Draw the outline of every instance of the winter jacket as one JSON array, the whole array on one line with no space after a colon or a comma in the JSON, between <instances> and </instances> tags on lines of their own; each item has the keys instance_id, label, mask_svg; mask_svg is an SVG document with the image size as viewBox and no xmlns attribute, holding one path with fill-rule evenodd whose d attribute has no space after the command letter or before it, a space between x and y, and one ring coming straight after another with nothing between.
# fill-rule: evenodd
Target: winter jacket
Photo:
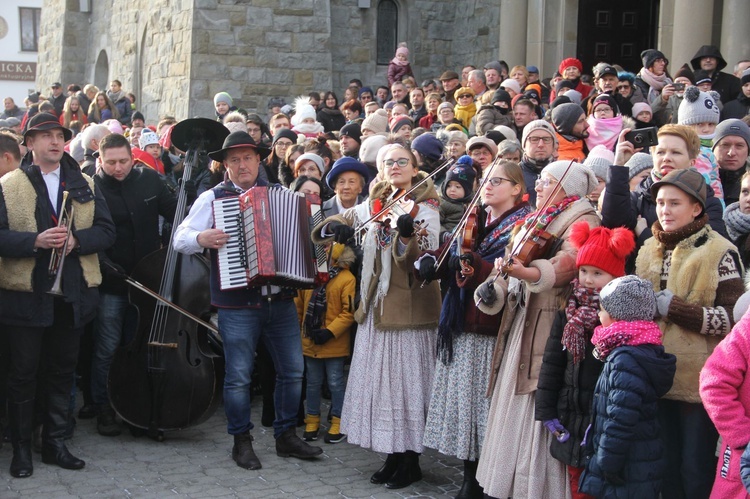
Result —
<instances>
[{"instance_id":1,"label":"winter jacket","mask_svg":"<svg viewBox=\"0 0 750 499\"><path fill-rule=\"evenodd\" d=\"M679 107L683 99L683 97L673 93L666 102L661 98L653 100L650 104L654 122L659 126L670 123L674 124L678 124L678 113Z\"/></svg>"},{"instance_id":2,"label":"winter jacket","mask_svg":"<svg viewBox=\"0 0 750 499\"><path fill-rule=\"evenodd\" d=\"M572 355L562 347L563 330L568 320L564 311L558 311L546 344L535 400L535 419L539 421L559 419L561 423L570 433L570 438L562 443L555 439L551 441L550 452L553 457L569 466L582 467L584 463L584 449L581 445L586 429L591 420L594 389L604 364L593 356L593 346L589 335L586 347L585 356L581 362L574 364Z\"/></svg>"},{"instance_id":3,"label":"winter jacket","mask_svg":"<svg viewBox=\"0 0 750 499\"><path fill-rule=\"evenodd\" d=\"M428 180L413 192L418 211L414 219L423 220L427 230L426 237L412 236L401 252L399 248L400 240L396 235L392 243L384 249L369 246L377 243L373 237L374 227L369 228L363 243L364 258L363 265L367 265L368 251L375 251L373 268L363 268L362 275L371 272L369 284L362 282L361 299L354 319L361 324L368 313L374 314L374 326L379 329L392 330L435 328L438 323L441 298L438 283L434 282L422 287L422 283L412 275L414 264L422 249L437 249L439 227L438 194L432 181ZM382 198L391 188L390 182L382 181L372 187L369 200L342 213L326 219L314 228L312 234L314 243L318 244L332 241L332 236L320 237L321 230L333 221L355 227L369 218L374 201ZM388 290L376 305L377 292L385 258L389 258L391 272ZM414 181L422 180L426 175L421 171Z\"/></svg>"},{"instance_id":4,"label":"winter jacket","mask_svg":"<svg viewBox=\"0 0 750 499\"><path fill-rule=\"evenodd\" d=\"M387 73L388 84L389 88L396 82L402 81L404 77L410 76L414 77L410 64L403 66L396 64L391 61L388 66Z\"/></svg>"},{"instance_id":5,"label":"winter jacket","mask_svg":"<svg viewBox=\"0 0 750 499\"><path fill-rule=\"evenodd\" d=\"M304 321L310 300L315 290L300 290L295 300L299 320L301 325L303 356L318 358L326 358L347 357L350 352L350 330L354 322L354 303L356 283L355 277L349 269L354 264L356 257L354 252L350 247L341 245L340 255L332 257L332 265L341 269L337 275L325 285L326 295L326 309L324 322L321 329L328 329L335 337L322 345L316 345L311 338L306 330Z\"/></svg>"},{"instance_id":6,"label":"winter jacket","mask_svg":"<svg viewBox=\"0 0 750 499\"><path fill-rule=\"evenodd\" d=\"M470 135L482 136L488 131L499 125L512 126L512 117L510 113L504 114L495 106L491 104L480 106L472 122L472 126L475 130L474 131L470 130Z\"/></svg>"},{"instance_id":7,"label":"winter jacket","mask_svg":"<svg viewBox=\"0 0 750 499\"><path fill-rule=\"evenodd\" d=\"M732 331L715 349L704 365L700 375L700 391L701 399L707 412L722 438L719 456L719 464L711 496L713 498L744 499L748 496L740 478L740 461L742 453L750 441L750 378L748 374L750 366L750 314L745 314Z\"/></svg>"},{"instance_id":8,"label":"winter jacket","mask_svg":"<svg viewBox=\"0 0 750 499\"><path fill-rule=\"evenodd\" d=\"M665 353L664 347L652 345L622 346L613 350L607 357L594 392L593 420L587 443L587 452L591 456L580 479L579 491L600 498L612 498L655 499L659 497L666 462L657 413L658 400L670 389L675 370L675 356ZM625 483L621 485L616 485L606 480L604 473L621 478Z\"/></svg>"},{"instance_id":9,"label":"winter jacket","mask_svg":"<svg viewBox=\"0 0 750 499\"><path fill-rule=\"evenodd\" d=\"M25 112L17 107L19 106L14 106L11 110L3 111L0 115L0 119L4 120L12 117L16 118L20 120L25 116Z\"/></svg>"},{"instance_id":10,"label":"winter jacket","mask_svg":"<svg viewBox=\"0 0 750 499\"><path fill-rule=\"evenodd\" d=\"M560 305L561 296L566 293L570 283L576 274L576 260L577 250L569 240L571 225L580 220L585 220L592 228L600 225L599 218L588 200L581 199L573 203L550 223L546 230L558 238L547 257L535 260L528 265L540 270L541 276L538 282L530 283L512 278L495 280L494 286L498 298L492 306L480 302L479 309L483 312L491 315L503 312L498 340L494 348L488 395L492 394L502 360L505 347L505 339L519 329L522 329L522 341L516 390L516 394L527 394L536 391L546 345L555 317ZM495 269L489 278L494 278Z\"/></svg>"},{"instance_id":11,"label":"winter jacket","mask_svg":"<svg viewBox=\"0 0 750 499\"><path fill-rule=\"evenodd\" d=\"M132 104L129 98L121 91L119 96L108 92L108 95L117 109L119 114L118 121L123 125L129 126L131 122L132 110Z\"/></svg>"},{"instance_id":12,"label":"winter jacket","mask_svg":"<svg viewBox=\"0 0 750 499\"><path fill-rule=\"evenodd\" d=\"M637 249L641 247L648 238L652 237L651 227L657 219L655 202L651 196L651 188L654 182L651 176L644 179L634 192L629 191L629 168L611 164L602 207L602 225L609 228L626 227L631 230L635 230L638 216L644 217L648 226L637 237ZM723 220L723 208L719 199L715 197L712 189L707 189L706 209L711 227L720 235L728 238ZM632 271L634 258L632 254L625 270Z\"/></svg>"},{"instance_id":13,"label":"winter jacket","mask_svg":"<svg viewBox=\"0 0 750 499\"><path fill-rule=\"evenodd\" d=\"M743 92L740 92L736 99L730 101L725 104L721 112L721 121L732 118L741 119L750 113L750 98L746 97Z\"/></svg>"},{"instance_id":14,"label":"winter jacket","mask_svg":"<svg viewBox=\"0 0 750 499\"><path fill-rule=\"evenodd\" d=\"M48 267L52 250L33 249L37 234L55 226L45 184L38 167L32 165L32 156L30 152L24 159L20 168L3 177L0 192L0 268L3 275L0 281L0 320L3 324L30 327L46 327L52 325L54 317L54 296L46 293L51 287L55 278L49 276ZM94 318L98 304L98 286L101 280L96 254L109 248L115 242L115 229L106 202L89 177L82 174L76 161L65 152L60 162L61 177L76 209L72 233L80 245L65 258L62 278L65 300L72 305L74 327L81 327ZM27 226L35 226L36 230L13 230L11 226L20 224ZM13 272L31 267L31 271L26 275L14 276ZM28 215L14 221L13 212L20 210ZM13 185L14 196L4 190L7 185ZM5 201L12 199L16 209L9 209Z\"/></svg>"},{"instance_id":15,"label":"winter jacket","mask_svg":"<svg viewBox=\"0 0 750 499\"><path fill-rule=\"evenodd\" d=\"M457 202L448 198L442 198L440 201L439 214L440 212L440 240L442 243L445 234L452 232L462 218L465 210L466 204L462 202Z\"/></svg>"},{"instance_id":16,"label":"winter jacket","mask_svg":"<svg viewBox=\"0 0 750 499\"><path fill-rule=\"evenodd\" d=\"M558 133L556 133L558 141L558 160L574 160L577 162L582 163L586 157L585 146L585 140L580 139ZM567 138L570 137L572 141Z\"/></svg>"},{"instance_id":17,"label":"winter jacket","mask_svg":"<svg viewBox=\"0 0 750 499\"><path fill-rule=\"evenodd\" d=\"M745 172L748 171L748 166L750 163L746 162L745 166L735 171L727 170L719 168L719 175L724 193L724 199L726 206L738 201L741 190L741 179Z\"/></svg>"},{"instance_id":18,"label":"winter jacket","mask_svg":"<svg viewBox=\"0 0 750 499\"><path fill-rule=\"evenodd\" d=\"M317 112L317 121L323 125L325 132L330 132L339 131L346 123L346 119L339 109L329 108L324 107Z\"/></svg>"},{"instance_id":19,"label":"winter jacket","mask_svg":"<svg viewBox=\"0 0 750 499\"><path fill-rule=\"evenodd\" d=\"M159 215L171 222L174 218L178 199L154 169L135 165L127 177L120 181L100 171L94 177L95 184L106 201L116 228L115 244L104 252L100 260L104 261L109 260L123 267L129 275L140 259L161 248L161 237L159 233ZM110 277L107 268L102 267L103 280L100 291L115 294L126 294L129 288L122 279Z\"/></svg>"},{"instance_id":20,"label":"winter jacket","mask_svg":"<svg viewBox=\"0 0 750 499\"><path fill-rule=\"evenodd\" d=\"M693 70L701 69L700 64L700 59L709 56L717 59L717 66L712 76L712 89L720 94L721 98L721 102L725 104L736 97L741 92L741 84L740 79L733 75L720 71L727 66L727 62L725 61L717 47L709 45L704 45L699 49L691 60Z\"/></svg>"}]
</instances>

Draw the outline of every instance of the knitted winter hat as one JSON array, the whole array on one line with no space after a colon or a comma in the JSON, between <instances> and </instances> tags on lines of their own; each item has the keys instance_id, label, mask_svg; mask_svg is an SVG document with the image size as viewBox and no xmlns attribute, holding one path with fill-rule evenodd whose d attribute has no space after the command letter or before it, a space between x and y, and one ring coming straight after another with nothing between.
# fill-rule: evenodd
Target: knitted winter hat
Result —
<instances>
[{"instance_id":1,"label":"knitted winter hat","mask_svg":"<svg viewBox=\"0 0 750 499\"><path fill-rule=\"evenodd\" d=\"M497 155L497 146L494 141L493 141L487 137L481 136L475 136L468 140L466 149L469 151L476 148L480 147L484 147L491 152L493 158Z\"/></svg>"},{"instance_id":2,"label":"knitted winter hat","mask_svg":"<svg viewBox=\"0 0 750 499\"><path fill-rule=\"evenodd\" d=\"M445 180L441 186L443 197L447 198L446 190L449 182L452 181L456 181L460 183L464 190L464 197L472 196L474 183L476 176L476 172L473 167L473 162L470 156L466 155L462 155L456 162L447 172Z\"/></svg>"},{"instance_id":3,"label":"knitted winter hat","mask_svg":"<svg viewBox=\"0 0 750 499\"><path fill-rule=\"evenodd\" d=\"M247 132L247 127L246 123L242 122L235 121L232 121L224 123L224 125L230 132L230 133L234 132L241 131Z\"/></svg>"},{"instance_id":4,"label":"knitted winter hat","mask_svg":"<svg viewBox=\"0 0 750 499\"><path fill-rule=\"evenodd\" d=\"M401 54L402 54L408 58L409 54L409 51L406 43L402 42L396 50L396 55Z\"/></svg>"},{"instance_id":5,"label":"knitted winter hat","mask_svg":"<svg viewBox=\"0 0 750 499\"><path fill-rule=\"evenodd\" d=\"M627 258L635 248L635 241L634 234L629 230L623 227L612 229L604 227L598 227L591 229L587 221L579 221L572 226L569 240L578 251L575 265L579 268L585 265L593 266L617 277L625 276L625 263Z\"/></svg>"},{"instance_id":6,"label":"knitted winter hat","mask_svg":"<svg viewBox=\"0 0 750 499\"><path fill-rule=\"evenodd\" d=\"M345 125L340 129L339 136L348 136L356 141L361 144L361 129L359 123L350 123Z\"/></svg>"},{"instance_id":7,"label":"knitted winter hat","mask_svg":"<svg viewBox=\"0 0 750 499\"><path fill-rule=\"evenodd\" d=\"M592 170L588 167L580 163L573 162L566 176L562 181L562 187L567 197L576 196L583 198L595 189L598 185L598 181ZM564 160L560 160L551 163L544 168L541 173L547 173L557 180L560 180L571 162Z\"/></svg>"},{"instance_id":8,"label":"knitted winter hat","mask_svg":"<svg viewBox=\"0 0 750 499\"><path fill-rule=\"evenodd\" d=\"M378 109L364 119L361 125L361 131L368 130L376 134L386 134L388 120L387 113L384 109Z\"/></svg>"},{"instance_id":9,"label":"knitted winter hat","mask_svg":"<svg viewBox=\"0 0 750 499\"><path fill-rule=\"evenodd\" d=\"M453 110L454 107L452 103L448 102L442 102L438 107L438 114L444 109L448 109Z\"/></svg>"},{"instance_id":10,"label":"knitted winter hat","mask_svg":"<svg viewBox=\"0 0 750 499\"><path fill-rule=\"evenodd\" d=\"M550 134L553 139L554 143L557 144L557 137L554 129L552 125L548 122L544 120L533 120L526 125L523 130L521 143L524 148L529 134L532 132L540 129L545 131Z\"/></svg>"},{"instance_id":11,"label":"knitted winter hat","mask_svg":"<svg viewBox=\"0 0 750 499\"><path fill-rule=\"evenodd\" d=\"M132 115L131 120L133 121L140 120L145 121L145 118L143 114L139 111L135 111Z\"/></svg>"},{"instance_id":12,"label":"knitted winter hat","mask_svg":"<svg viewBox=\"0 0 750 499\"><path fill-rule=\"evenodd\" d=\"M637 175L645 170L649 170L653 169L653 157L649 154L641 152L637 152L623 165L629 168L629 180L631 180Z\"/></svg>"},{"instance_id":13,"label":"knitted winter hat","mask_svg":"<svg viewBox=\"0 0 750 499\"><path fill-rule=\"evenodd\" d=\"M684 97L678 108L678 123L682 125L689 125L703 123L719 123L720 115L720 111L718 106L719 96L717 92L702 92L695 86L691 86L686 89L684 93Z\"/></svg>"},{"instance_id":14,"label":"knitted winter hat","mask_svg":"<svg viewBox=\"0 0 750 499\"><path fill-rule=\"evenodd\" d=\"M443 143L432 133L428 132L420 135L413 140L411 144L411 149L415 150L423 157L432 160L437 160L442 156L444 148Z\"/></svg>"},{"instance_id":15,"label":"knitted winter hat","mask_svg":"<svg viewBox=\"0 0 750 499\"><path fill-rule=\"evenodd\" d=\"M564 135L570 135L575 125L580 117L585 114L580 105L572 103L567 103L556 106L551 112L551 120L558 132Z\"/></svg>"},{"instance_id":16,"label":"knitted winter hat","mask_svg":"<svg viewBox=\"0 0 750 499\"><path fill-rule=\"evenodd\" d=\"M468 137L464 132L460 131L450 131L444 133L444 138L446 146L452 142L460 142L465 146L468 141Z\"/></svg>"},{"instance_id":17,"label":"knitted winter hat","mask_svg":"<svg viewBox=\"0 0 750 499\"><path fill-rule=\"evenodd\" d=\"M570 102L575 104L580 105L583 99L583 98L582 94L578 91L574 89L572 89L565 93L563 97L567 97L570 101Z\"/></svg>"},{"instance_id":18,"label":"knitted winter hat","mask_svg":"<svg viewBox=\"0 0 750 499\"><path fill-rule=\"evenodd\" d=\"M493 94L491 101L493 105L497 102L505 102L509 108L511 103L511 98L509 93L503 89L499 87Z\"/></svg>"},{"instance_id":19,"label":"knitted winter hat","mask_svg":"<svg viewBox=\"0 0 750 499\"><path fill-rule=\"evenodd\" d=\"M272 145L275 145L277 141L281 138L286 138L292 141L293 144L296 144L298 141L299 135L291 129L285 128L277 130L274 136Z\"/></svg>"},{"instance_id":20,"label":"knitted winter hat","mask_svg":"<svg viewBox=\"0 0 750 499\"><path fill-rule=\"evenodd\" d=\"M513 90L517 94L521 94L522 90L519 83L515 79L509 78L505 80L500 84L501 88Z\"/></svg>"},{"instance_id":21,"label":"knitted winter hat","mask_svg":"<svg viewBox=\"0 0 750 499\"><path fill-rule=\"evenodd\" d=\"M517 140L517 134L509 127L505 125L497 125L492 129L498 131L503 134L504 138L510 140Z\"/></svg>"},{"instance_id":22,"label":"knitted winter hat","mask_svg":"<svg viewBox=\"0 0 750 499\"><path fill-rule=\"evenodd\" d=\"M656 298L651 283L634 275L628 275L614 279L604 286L600 292L600 305L613 319L623 321L652 321L655 314L656 308Z\"/></svg>"},{"instance_id":23,"label":"knitted winter hat","mask_svg":"<svg viewBox=\"0 0 750 499\"><path fill-rule=\"evenodd\" d=\"M633 104L631 116L635 118L642 112L647 111L653 116L653 113L650 105L644 102L640 102Z\"/></svg>"},{"instance_id":24,"label":"knitted winter hat","mask_svg":"<svg viewBox=\"0 0 750 499\"><path fill-rule=\"evenodd\" d=\"M716 128L713 140L713 148L715 148L720 141L727 136L737 136L744 139L750 149L750 127L746 123L739 119L727 119L720 122Z\"/></svg>"},{"instance_id":25,"label":"knitted winter hat","mask_svg":"<svg viewBox=\"0 0 750 499\"><path fill-rule=\"evenodd\" d=\"M744 70L741 76L741 84L744 85L749 82L750 82L750 68Z\"/></svg>"},{"instance_id":26,"label":"knitted winter hat","mask_svg":"<svg viewBox=\"0 0 750 499\"><path fill-rule=\"evenodd\" d=\"M316 154L312 153L306 153L301 155L296 159L295 164L295 169L299 165L306 161L311 161L317 166L320 171L322 177L325 173L325 165L324 161L322 157Z\"/></svg>"},{"instance_id":27,"label":"knitted winter hat","mask_svg":"<svg viewBox=\"0 0 750 499\"><path fill-rule=\"evenodd\" d=\"M695 81L695 76L692 70L689 65L686 63L680 67L674 75L674 78L683 77L688 78L694 85Z\"/></svg>"},{"instance_id":28,"label":"knitted winter hat","mask_svg":"<svg viewBox=\"0 0 750 499\"><path fill-rule=\"evenodd\" d=\"M293 127L294 127L300 124L306 119L311 119L316 120L317 115L314 107L309 102L308 97L298 97L295 101L295 113L290 120Z\"/></svg>"},{"instance_id":29,"label":"knitted winter hat","mask_svg":"<svg viewBox=\"0 0 750 499\"><path fill-rule=\"evenodd\" d=\"M706 70L699 69L694 72L695 86L703 83L712 82L711 76Z\"/></svg>"},{"instance_id":30,"label":"knitted winter hat","mask_svg":"<svg viewBox=\"0 0 750 499\"><path fill-rule=\"evenodd\" d=\"M615 116L619 115L619 108L614 98L607 94L600 94L594 101L592 105L591 112L593 114L597 107L601 105L606 105L612 108Z\"/></svg>"},{"instance_id":31,"label":"knitted winter hat","mask_svg":"<svg viewBox=\"0 0 750 499\"><path fill-rule=\"evenodd\" d=\"M401 116L391 122L391 133L396 133L404 126L409 126L412 130L414 127L414 123L409 117L405 116Z\"/></svg>"},{"instance_id":32,"label":"knitted winter hat","mask_svg":"<svg viewBox=\"0 0 750 499\"><path fill-rule=\"evenodd\" d=\"M590 167L598 179L602 179L606 182L608 179L609 169L610 165L614 164L614 153L604 145L600 144L592 148L583 164Z\"/></svg>"},{"instance_id":33,"label":"knitted winter hat","mask_svg":"<svg viewBox=\"0 0 750 499\"><path fill-rule=\"evenodd\" d=\"M643 67L647 69L653 66L654 62L659 59L664 59L668 66L669 62L665 55L661 51L654 49L647 49L642 51L640 55L643 63Z\"/></svg>"},{"instance_id":34,"label":"knitted winter hat","mask_svg":"<svg viewBox=\"0 0 750 499\"><path fill-rule=\"evenodd\" d=\"M573 82L569 80L561 79L555 86L555 92L558 93L564 88L573 89L575 89L575 86Z\"/></svg>"},{"instance_id":35,"label":"knitted winter hat","mask_svg":"<svg viewBox=\"0 0 750 499\"><path fill-rule=\"evenodd\" d=\"M388 144L388 138L384 135L373 135L364 138L359 151L360 160L364 163L374 166L376 163L378 151L385 145Z\"/></svg>"},{"instance_id":36,"label":"knitted winter hat","mask_svg":"<svg viewBox=\"0 0 750 499\"><path fill-rule=\"evenodd\" d=\"M139 138L139 147L141 150L145 150L146 146L154 144L159 144L159 139L158 135L154 132L147 128L144 128Z\"/></svg>"},{"instance_id":37,"label":"knitted winter hat","mask_svg":"<svg viewBox=\"0 0 750 499\"><path fill-rule=\"evenodd\" d=\"M214 106L216 106L219 102L223 102L227 104L227 105L231 107L233 103L233 100L231 96L226 92L218 92L214 97Z\"/></svg>"},{"instance_id":38,"label":"knitted winter hat","mask_svg":"<svg viewBox=\"0 0 750 499\"><path fill-rule=\"evenodd\" d=\"M583 72L583 66L580 60L573 58L565 58L560 64L558 69L561 74L563 74L565 69L572 66L576 67L580 71L578 72Z\"/></svg>"}]
</instances>

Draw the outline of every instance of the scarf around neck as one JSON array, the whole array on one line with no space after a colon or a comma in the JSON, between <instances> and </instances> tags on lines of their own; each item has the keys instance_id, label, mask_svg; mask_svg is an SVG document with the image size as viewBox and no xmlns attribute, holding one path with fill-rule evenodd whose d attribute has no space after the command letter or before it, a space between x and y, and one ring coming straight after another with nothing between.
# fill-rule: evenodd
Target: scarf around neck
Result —
<instances>
[{"instance_id":1,"label":"scarf around neck","mask_svg":"<svg viewBox=\"0 0 750 499\"><path fill-rule=\"evenodd\" d=\"M701 217L697 218L692 222L679 229L672 231L665 231L657 219L652 226L652 234L657 241L665 245L666 249L673 249L681 241L695 234L705 227L708 223L708 215L704 213Z\"/></svg>"},{"instance_id":2,"label":"scarf around neck","mask_svg":"<svg viewBox=\"0 0 750 499\"><path fill-rule=\"evenodd\" d=\"M390 62L394 64L403 67L408 65L409 63L408 59L404 61L400 61L397 57L393 56L395 57Z\"/></svg>"},{"instance_id":3,"label":"scarf around neck","mask_svg":"<svg viewBox=\"0 0 750 499\"><path fill-rule=\"evenodd\" d=\"M591 333L598 324L599 296L599 289L588 288L581 286L577 278L572 281L573 291L568 301L565 311L567 322L563 329L562 342L564 349L569 351L573 357L574 364L580 363L585 357L587 339L587 333Z\"/></svg>"},{"instance_id":4,"label":"scarf around neck","mask_svg":"<svg viewBox=\"0 0 750 499\"><path fill-rule=\"evenodd\" d=\"M645 67L643 67L640 72L640 75L643 81L645 82L653 89L657 92L661 92L662 89L668 84L672 82L670 78L665 73L659 76L656 75Z\"/></svg>"},{"instance_id":5,"label":"scarf around neck","mask_svg":"<svg viewBox=\"0 0 750 499\"><path fill-rule=\"evenodd\" d=\"M588 130L589 136L585 140L588 149L591 150L598 145L602 145L612 152L617 142L618 138L623 126L622 115L619 115L612 118L602 119L597 119L592 114L587 119L589 126Z\"/></svg>"},{"instance_id":6,"label":"scarf around neck","mask_svg":"<svg viewBox=\"0 0 750 499\"><path fill-rule=\"evenodd\" d=\"M724 212L723 218L729 236L732 241L736 241L739 237L750 233L750 214L746 214L741 211L739 202L736 202L729 205Z\"/></svg>"},{"instance_id":7,"label":"scarf around neck","mask_svg":"<svg viewBox=\"0 0 750 499\"><path fill-rule=\"evenodd\" d=\"M617 321L606 327L601 325L595 328L592 338L592 342L595 346L594 353L595 357L602 361L615 349L621 346L635 346L649 344L658 346L662 345L662 334L658 325L653 321Z\"/></svg>"}]
</instances>

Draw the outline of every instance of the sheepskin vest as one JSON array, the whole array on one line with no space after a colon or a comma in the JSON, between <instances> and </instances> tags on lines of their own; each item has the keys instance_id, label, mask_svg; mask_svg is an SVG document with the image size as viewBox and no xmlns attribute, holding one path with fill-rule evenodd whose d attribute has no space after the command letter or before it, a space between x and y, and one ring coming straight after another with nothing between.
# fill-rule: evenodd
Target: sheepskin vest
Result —
<instances>
[{"instance_id":1,"label":"sheepskin vest","mask_svg":"<svg viewBox=\"0 0 750 499\"><path fill-rule=\"evenodd\" d=\"M719 279L718 269L722 259L727 252L737 253L735 247L727 240L707 226L694 234L679 242L672 253L667 284L667 288L677 296L689 303L703 307L714 307ZM677 368L672 388L664 398L700 404L699 385L699 374L708 357L723 337L705 335L695 331L689 331L673 323L667 318L656 320L663 334L663 343L666 351L677 356ZM665 250L665 246L652 237L648 239L638 253L636 261L636 275L650 281L656 293L662 288L660 282Z\"/></svg>"},{"instance_id":2,"label":"sheepskin vest","mask_svg":"<svg viewBox=\"0 0 750 499\"><path fill-rule=\"evenodd\" d=\"M10 230L22 232L39 232L35 215L36 211L37 193L28 177L22 170L18 169L2 178L3 192ZM0 258L0 288L14 291L33 292L33 270L37 263L37 258ZM85 281L88 287L97 287L101 282L102 278L99 267L98 254L80 255L79 259ZM75 207L73 218L74 228L79 229L90 228L93 224L95 209L95 202L80 203L73 199L70 204ZM93 180L90 177L83 175L93 193L95 187Z\"/></svg>"}]
</instances>

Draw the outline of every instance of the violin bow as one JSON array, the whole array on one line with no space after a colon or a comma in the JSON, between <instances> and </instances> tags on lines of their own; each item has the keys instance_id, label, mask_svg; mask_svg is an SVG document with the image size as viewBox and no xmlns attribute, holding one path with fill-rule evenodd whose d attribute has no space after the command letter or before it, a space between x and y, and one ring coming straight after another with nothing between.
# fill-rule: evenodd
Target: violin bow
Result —
<instances>
[{"instance_id":1,"label":"violin bow","mask_svg":"<svg viewBox=\"0 0 750 499\"><path fill-rule=\"evenodd\" d=\"M355 227L355 235L362 231L368 224L377 219L397 204L404 198L409 195L422 185L442 171L446 169L457 161L456 159L450 158L430 173L425 177L414 184L410 188L400 195L390 201L380 210L365 221Z\"/></svg>"},{"instance_id":2,"label":"violin bow","mask_svg":"<svg viewBox=\"0 0 750 499\"><path fill-rule=\"evenodd\" d=\"M512 262L513 258L518 255L518 253L525 243L534 233L536 225L543 212L551 205L552 201L558 194L562 187L562 182L568 173L575 160L571 160L569 164L550 195L545 201L541 208L538 209L535 214L530 225L530 230L526 232L518 242L514 244L508 261ZM493 285L500 276L506 277L507 273L498 272L491 282Z\"/></svg>"}]
</instances>

